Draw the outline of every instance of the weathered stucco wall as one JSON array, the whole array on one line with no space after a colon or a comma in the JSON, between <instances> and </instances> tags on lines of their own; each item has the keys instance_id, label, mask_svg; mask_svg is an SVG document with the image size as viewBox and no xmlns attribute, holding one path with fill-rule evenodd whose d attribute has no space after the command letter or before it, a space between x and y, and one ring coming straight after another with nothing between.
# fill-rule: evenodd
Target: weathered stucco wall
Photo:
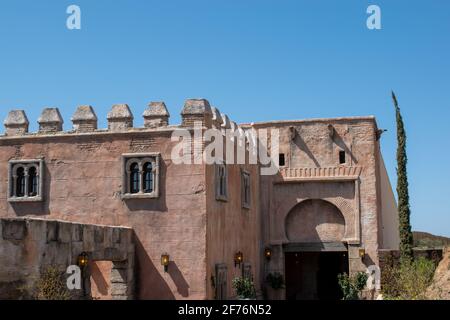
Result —
<instances>
[{"instance_id":1,"label":"weathered stucco wall","mask_svg":"<svg viewBox=\"0 0 450 320\"><path fill-rule=\"evenodd\" d=\"M280 133L279 153L285 153L286 165L281 167L278 176L261 176L261 210L263 237L266 246L272 246L273 256L269 263L261 262L261 270L284 272L284 257L282 245L291 242L286 235L287 216L300 202L311 199L322 199L337 207L345 219L345 235L341 240L348 243L348 251L350 272L365 270L366 266L378 264L379 232L378 228L381 213L379 187L377 128L374 117L357 118L318 119L294 121L278 121L252 124L255 129L266 128L270 130L277 129ZM345 151L345 163L340 164L339 151ZM362 261L358 254L358 248L364 248L366 253ZM315 227L308 240L314 239L314 234L320 238ZM279 293L279 298L283 297L283 293Z\"/></svg>"},{"instance_id":2,"label":"weathered stucco wall","mask_svg":"<svg viewBox=\"0 0 450 320\"><path fill-rule=\"evenodd\" d=\"M207 188L207 259L208 298L212 300L215 296L215 289L211 283L211 276L215 277L215 270L216 264L223 264L227 266L227 298L237 298L232 287L232 278L242 276L244 263L249 263L257 292L260 293L260 276L259 263L261 254L260 249L259 186L259 168L255 165L228 165L228 201L222 201L216 200L215 188ZM251 174L251 203L250 208L243 208L241 200L242 193L241 184L241 172L242 168ZM215 177L214 166L207 166L207 185L215 186ZM234 266L234 254L239 251L243 253L243 263L239 266Z\"/></svg>"},{"instance_id":3,"label":"weathered stucco wall","mask_svg":"<svg viewBox=\"0 0 450 320\"><path fill-rule=\"evenodd\" d=\"M150 129L131 129L126 132L57 133L53 135L31 135L23 137L1 137L0 145L0 215L7 217L30 216L80 222L133 227L136 236L137 274L138 279L136 297L143 299L206 298L205 282L206 266L206 225L205 170L203 165L174 165L170 158L171 148L175 142L170 141L171 129L164 130ZM160 196L156 199L144 199L122 200L121 195L123 177L121 155L127 153L138 153L141 152L161 152L160 173ZM44 173L44 201L35 203L9 203L7 199L8 161L12 159L33 159L43 157L45 162ZM171 262L167 274L160 264L160 256L166 252L170 255Z\"/></svg>"},{"instance_id":4,"label":"weathered stucco wall","mask_svg":"<svg viewBox=\"0 0 450 320\"><path fill-rule=\"evenodd\" d=\"M129 299L134 297L134 246L132 242L133 231L129 228L73 223L52 220L15 218L0 219L0 299L33 298L33 292L36 283L48 267L55 268L64 274L69 265L77 265L78 256L83 252L87 253L90 261L111 261L112 265L106 273L110 274L119 273L119 277L115 277L114 283L110 284L110 294L112 299ZM83 293L79 290L75 290L72 295L82 297ZM89 294L90 288L88 284L85 288L85 293ZM91 274L91 270L89 267L83 276Z\"/></svg>"}]
</instances>

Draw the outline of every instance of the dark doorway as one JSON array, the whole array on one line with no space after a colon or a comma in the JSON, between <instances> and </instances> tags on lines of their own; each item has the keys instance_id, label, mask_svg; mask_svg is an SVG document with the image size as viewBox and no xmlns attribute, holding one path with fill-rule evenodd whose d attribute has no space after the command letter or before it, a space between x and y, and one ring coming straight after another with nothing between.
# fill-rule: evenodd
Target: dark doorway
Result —
<instances>
[{"instance_id":1,"label":"dark doorway","mask_svg":"<svg viewBox=\"0 0 450 320\"><path fill-rule=\"evenodd\" d=\"M337 277L339 273L348 272L348 261L347 252L285 252L285 259L286 285L286 299L291 300L311 300L315 299L326 300L338 300L342 298L342 294L338 285Z\"/></svg>"}]
</instances>

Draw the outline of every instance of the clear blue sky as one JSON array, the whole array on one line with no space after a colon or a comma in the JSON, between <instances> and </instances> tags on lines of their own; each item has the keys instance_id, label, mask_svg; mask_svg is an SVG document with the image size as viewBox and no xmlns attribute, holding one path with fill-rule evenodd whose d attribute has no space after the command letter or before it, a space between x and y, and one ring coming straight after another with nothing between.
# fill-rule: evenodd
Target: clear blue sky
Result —
<instances>
[{"instance_id":1,"label":"clear blue sky","mask_svg":"<svg viewBox=\"0 0 450 320\"><path fill-rule=\"evenodd\" d=\"M141 114L149 101L164 100L172 114L171 123L178 123L184 99L203 96L237 122L363 115L375 115L381 128L389 129L382 137L383 152L392 182L395 188L395 120L389 90L396 91L402 110L408 135L409 175L413 229L450 236L449 140L450 92L450 0L394 1L371 0L321 1L246 0L132 1L81 0L1 1L0 8L0 119L4 119L10 108L26 108L32 131L37 129L36 121L43 106L58 106L66 120L65 129L71 128L70 117L78 104L94 105L102 127L106 127L106 114L113 103L127 103L133 108L137 125L142 125ZM366 9L370 3L380 5L382 12L382 30L372 31L366 28ZM80 5L82 13L82 30L66 29L66 8L71 4Z\"/></svg>"}]
</instances>

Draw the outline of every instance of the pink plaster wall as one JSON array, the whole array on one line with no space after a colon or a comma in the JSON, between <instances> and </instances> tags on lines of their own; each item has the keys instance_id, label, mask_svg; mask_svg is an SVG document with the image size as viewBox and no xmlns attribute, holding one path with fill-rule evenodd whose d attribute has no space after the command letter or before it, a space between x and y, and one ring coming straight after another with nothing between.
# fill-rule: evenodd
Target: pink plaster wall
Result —
<instances>
[{"instance_id":1,"label":"pink plaster wall","mask_svg":"<svg viewBox=\"0 0 450 320\"><path fill-rule=\"evenodd\" d=\"M0 139L0 216L5 217L30 216L79 222L127 226L133 228L136 234L137 298L144 299L202 299L206 297L205 275L206 271L206 216L205 169L203 165L174 165L170 159L171 146L170 137L171 130L152 130L148 129L117 133L104 132L85 134L57 134L53 136L4 137ZM161 152L161 160L160 195L158 199L121 200L122 170L121 154L137 152ZM38 203L7 203L8 159L34 159L44 156L45 162L44 202ZM169 272L165 273L160 263L160 255L165 252L169 253L171 259Z\"/></svg>"},{"instance_id":2,"label":"pink plaster wall","mask_svg":"<svg viewBox=\"0 0 450 320\"><path fill-rule=\"evenodd\" d=\"M207 201L207 293L208 299L213 299L215 292L211 284L211 276L215 276L215 265L218 263L223 263L227 265L227 298L236 298L235 292L232 288L232 279L242 275L242 267L234 266L234 254L239 251L243 252L244 262L251 264L253 277L257 291L260 292L260 272L259 268L260 250L260 228L259 205L259 168L255 165L228 165L228 201L226 202L216 200L215 192L215 188L208 188L206 193ZM241 201L241 170L244 169L250 173L251 179L251 202L250 209L242 208ZM215 177L214 166L207 166L206 173L207 184L213 186Z\"/></svg>"}]
</instances>

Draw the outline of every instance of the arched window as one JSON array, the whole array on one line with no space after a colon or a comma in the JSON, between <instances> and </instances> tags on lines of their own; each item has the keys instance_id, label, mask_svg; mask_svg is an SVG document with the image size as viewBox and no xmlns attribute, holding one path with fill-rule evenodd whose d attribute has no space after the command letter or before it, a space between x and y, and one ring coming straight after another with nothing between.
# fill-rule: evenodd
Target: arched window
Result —
<instances>
[{"instance_id":1,"label":"arched window","mask_svg":"<svg viewBox=\"0 0 450 320\"><path fill-rule=\"evenodd\" d=\"M38 180L37 171L35 167L30 167L28 171L28 196L30 196L32 197L37 195L38 193Z\"/></svg>"},{"instance_id":2,"label":"arched window","mask_svg":"<svg viewBox=\"0 0 450 320\"><path fill-rule=\"evenodd\" d=\"M16 172L17 177L16 184L16 196L19 197L23 197L25 194L25 171L24 167L19 167Z\"/></svg>"},{"instance_id":3,"label":"arched window","mask_svg":"<svg viewBox=\"0 0 450 320\"><path fill-rule=\"evenodd\" d=\"M122 186L122 199L134 199L155 198L159 198L159 161L160 155L155 153L147 154L140 153L138 154L126 154L122 156L124 173L125 175L123 179L124 183Z\"/></svg>"},{"instance_id":4,"label":"arched window","mask_svg":"<svg viewBox=\"0 0 450 320\"><path fill-rule=\"evenodd\" d=\"M151 162L148 162L144 164L143 172L144 178L144 193L149 193L153 192L154 189L153 184L153 167Z\"/></svg>"},{"instance_id":5,"label":"arched window","mask_svg":"<svg viewBox=\"0 0 450 320\"><path fill-rule=\"evenodd\" d=\"M138 193L140 190L139 165L136 163L132 163L130 167L130 193Z\"/></svg>"},{"instance_id":6,"label":"arched window","mask_svg":"<svg viewBox=\"0 0 450 320\"><path fill-rule=\"evenodd\" d=\"M39 201L43 201L43 195L41 194L43 186L42 184L43 170L44 163L43 159L37 159L35 160L10 160L9 165L9 179L10 183L8 199L9 202L21 202L25 201L30 202Z\"/></svg>"}]
</instances>

